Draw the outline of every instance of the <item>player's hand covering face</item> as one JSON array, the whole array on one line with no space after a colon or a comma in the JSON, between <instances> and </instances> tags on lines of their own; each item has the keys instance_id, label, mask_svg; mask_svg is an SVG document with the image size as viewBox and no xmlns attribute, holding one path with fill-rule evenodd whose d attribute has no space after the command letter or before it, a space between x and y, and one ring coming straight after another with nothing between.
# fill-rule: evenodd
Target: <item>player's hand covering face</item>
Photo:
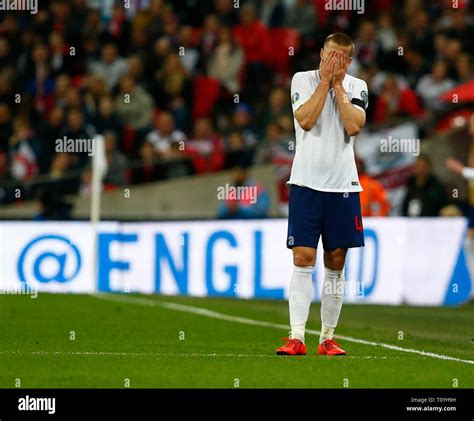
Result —
<instances>
[{"instance_id":1,"label":"player's hand covering face","mask_svg":"<svg viewBox=\"0 0 474 421\"><path fill-rule=\"evenodd\" d=\"M338 85L342 84L342 82L346 74L351 62L351 59L339 53L336 53L336 59L334 63L334 69L332 82L332 86Z\"/></svg>"},{"instance_id":2,"label":"player's hand covering face","mask_svg":"<svg viewBox=\"0 0 474 421\"><path fill-rule=\"evenodd\" d=\"M327 54L325 54L324 58L321 63L320 70L319 68L320 76L321 80L326 82L331 83L332 79L333 79L334 67L337 59L337 55L336 51L332 50Z\"/></svg>"}]
</instances>

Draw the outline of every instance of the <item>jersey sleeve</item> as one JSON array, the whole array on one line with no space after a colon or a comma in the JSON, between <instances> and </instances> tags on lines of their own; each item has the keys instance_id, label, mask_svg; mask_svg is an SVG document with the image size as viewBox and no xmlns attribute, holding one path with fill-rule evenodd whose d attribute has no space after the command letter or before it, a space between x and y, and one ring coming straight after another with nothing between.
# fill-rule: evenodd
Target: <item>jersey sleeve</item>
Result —
<instances>
[{"instance_id":1,"label":"jersey sleeve","mask_svg":"<svg viewBox=\"0 0 474 421\"><path fill-rule=\"evenodd\" d=\"M368 106L368 90L366 82L362 80L358 80L353 89L351 103L356 107L361 110L365 112Z\"/></svg>"},{"instance_id":2,"label":"jersey sleeve","mask_svg":"<svg viewBox=\"0 0 474 421\"><path fill-rule=\"evenodd\" d=\"M293 113L302 105L309 100L312 94L310 90L309 82L308 82L303 73L299 72L294 75L291 84L291 98Z\"/></svg>"}]
</instances>

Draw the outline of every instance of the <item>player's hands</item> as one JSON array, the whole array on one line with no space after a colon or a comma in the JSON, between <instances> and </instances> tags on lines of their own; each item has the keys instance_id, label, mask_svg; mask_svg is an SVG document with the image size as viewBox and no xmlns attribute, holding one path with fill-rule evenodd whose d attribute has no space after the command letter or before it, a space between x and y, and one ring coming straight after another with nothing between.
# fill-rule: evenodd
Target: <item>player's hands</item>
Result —
<instances>
[{"instance_id":1,"label":"player's hands","mask_svg":"<svg viewBox=\"0 0 474 421\"><path fill-rule=\"evenodd\" d=\"M334 51L330 51L328 55L322 60L319 71L321 79L321 80L330 84L333 78L334 68L336 60L336 54L338 54Z\"/></svg>"},{"instance_id":2,"label":"player's hands","mask_svg":"<svg viewBox=\"0 0 474 421\"><path fill-rule=\"evenodd\" d=\"M460 174L462 173L464 169L464 165L459 161L453 158L448 158L446 161L446 167L451 171Z\"/></svg>"},{"instance_id":3,"label":"player's hands","mask_svg":"<svg viewBox=\"0 0 474 421\"><path fill-rule=\"evenodd\" d=\"M332 87L342 85L342 82L347 72L351 62L349 58L339 53L336 53L336 58L334 66L334 71L331 85L334 86Z\"/></svg>"}]
</instances>

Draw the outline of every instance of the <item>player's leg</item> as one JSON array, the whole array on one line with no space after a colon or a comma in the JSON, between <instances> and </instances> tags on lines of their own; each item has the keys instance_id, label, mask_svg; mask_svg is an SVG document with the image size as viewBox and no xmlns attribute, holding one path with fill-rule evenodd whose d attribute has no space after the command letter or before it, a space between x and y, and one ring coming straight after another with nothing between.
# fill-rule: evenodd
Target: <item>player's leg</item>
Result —
<instances>
[{"instance_id":1,"label":"player's leg","mask_svg":"<svg viewBox=\"0 0 474 421\"><path fill-rule=\"evenodd\" d=\"M321 322L322 320L321 332L319 341L320 345L318 352L322 354L333 355L345 355L345 353L333 340L335 330L337 326L344 298L345 279L344 276L344 267L347 249L341 248L324 251L324 259L325 273L321 297Z\"/></svg>"},{"instance_id":2,"label":"player's leg","mask_svg":"<svg viewBox=\"0 0 474 421\"><path fill-rule=\"evenodd\" d=\"M290 338L299 340L305 342L305 328L309 313L312 297L312 274L314 267L316 256L316 249L308 247L293 247L293 261L294 265L292 277L290 281L289 292L289 303L290 323L291 329Z\"/></svg>"},{"instance_id":3,"label":"player's leg","mask_svg":"<svg viewBox=\"0 0 474 421\"><path fill-rule=\"evenodd\" d=\"M316 256L316 249L309 247L300 247L292 247L294 265L289 287L289 304L290 330L289 341L277 350L277 355L302 355L306 354L305 338L305 329L312 300L312 274L314 267Z\"/></svg>"},{"instance_id":4,"label":"player's leg","mask_svg":"<svg viewBox=\"0 0 474 421\"><path fill-rule=\"evenodd\" d=\"M291 186L289 206L289 217L287 247L292 249L293 255L293 271L289 287L289 310L291 331L289 341L277 350L278 355L302 355L306 354L305 337L305 328L308 317L312 299L312 277L316 256L316 251L322 223L322 205L320 193L308 188L297 186Z\"/></svg>"},{"instance_id":5,"label":"player's leg","mask_svg":"<svg viewBox=\"0 0 474 421\"><path fill-rule=\"evenodd\" d=\"M344 270L347 249L353 247L360 247L364 245L364 240L359 197L359 193L325 193L324 210L325 215L322 236L324 251L325 274L321 298L321 311L322 325L318 353L325 355L346 355L345 351L333 341L334 331L337 326L344 298L345 283Z\"/></svg>"}]
</instances>

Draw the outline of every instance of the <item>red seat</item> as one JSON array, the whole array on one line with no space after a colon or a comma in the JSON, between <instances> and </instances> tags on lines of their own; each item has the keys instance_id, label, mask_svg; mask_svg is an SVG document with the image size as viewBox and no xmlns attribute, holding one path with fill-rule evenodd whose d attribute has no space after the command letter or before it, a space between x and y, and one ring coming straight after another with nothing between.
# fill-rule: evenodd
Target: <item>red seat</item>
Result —
<instances>
[{"instance_id":1,"label":"red seat","mask_svg":"<svg viewBox=\"0 0 474 421\"><path fill-rule=\"evenodd\" d=\"M273 50L272 52L273 47L272 42L268 28L260 22L256 21L251 26L237 25L233 27L233 35L243 50L245 55L245 63L264 62L270 65L272 60Z\"/></svg>"},{"instance_id":2,"label":"red seat","mask_svg":"<svg viewBox=\"0 0 474 421\"><path fill-rule=\"evenodd\" d=\"M327 2L327 0L313 0L313 6L315 7L316 15L317 19L316 17L317 22L315 22L316 27L321 28L327 28L329 24L329 16L330 18L331 11L326 8Z\"/></svg>"},{"instance_id":3,"label":"red seat","mask_svg":"<svg viewBox=\"0 0 474 421\"><path fill-rule=\"evenodd\" d=\"M133 153L136 134L135 130L130 126L125 126L123 129L122 135L123 137L122 144L124 152L128 155L130 155Z\"/></svg>"},{"instance_id":4,"label":"red seat","mask_svg":"<svg viewBox=\"0 0 474 421\"><path fill-rule=\"evenodd\" d=\"M297 30L289 28L277 28L273 29L270 29L270 36L272 44L272 66L275 71L285 76L288 76L290 72L290 66L293 55L296 55L300 47L300 36Z\"/></svg>"},{"instance_id":5,"label":"red seat","mask_svg":"<svg viewBox=\"0 0 474 421\"><path fill-rule=\"evenodd\" d=\"M199 46L201 41L201 37L204 31L204 28L200 27L196 28L194 28L192 34L192 44L197 47L198 46Z\"/></svg>"},{"instance_id":6,"label":"red seat","mask_svg":"<svg viewBox=\"0 0 474 421\"><path fill-rule=\"evenodd\" d=\"M193 106L193 118L209 117L212 113L215 105L219 97L220 91L220 83L217 79L201 76L199 76L194 79L194 87L193 85L194 92L193 97L194 101Z\"/></svg>"}]
</instances>

